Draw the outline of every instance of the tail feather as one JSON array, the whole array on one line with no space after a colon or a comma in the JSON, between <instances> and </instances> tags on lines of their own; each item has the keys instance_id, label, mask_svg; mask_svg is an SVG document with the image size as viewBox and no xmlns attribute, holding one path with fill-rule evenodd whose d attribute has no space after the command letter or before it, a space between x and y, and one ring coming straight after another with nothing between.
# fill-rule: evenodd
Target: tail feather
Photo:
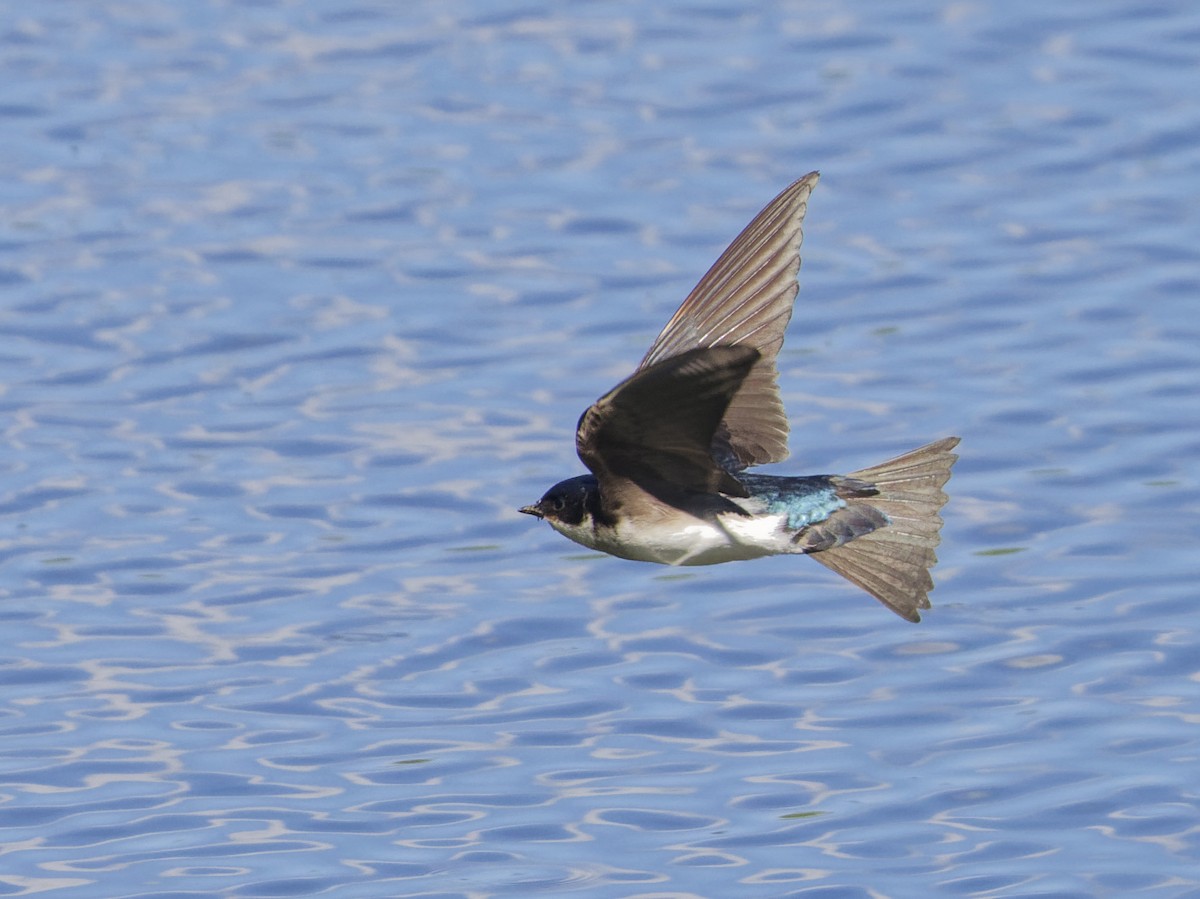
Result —
<instances>
[{"instance_id":1,"label":"tail feather","mask_svg":"<svg viewBox=\"0 0 1200 899\"><path fill-rule=\"evenodd\" d=\"M930 608L928 593L934 586L929 570L937 562L935 549L940 540L941 517L938 513L947 500L943 487L950 477L951 468L958 457L952 451L960 439L951 436L878 465L852 473L848 478L870 484L878 492L873 496L847 497L847 506L863 505L882 512L889 519L886 525L847 542L812 554L812 558L866 590L902 617L914 622L920 620L919 610Z\"/></svg>"}]
</instances>

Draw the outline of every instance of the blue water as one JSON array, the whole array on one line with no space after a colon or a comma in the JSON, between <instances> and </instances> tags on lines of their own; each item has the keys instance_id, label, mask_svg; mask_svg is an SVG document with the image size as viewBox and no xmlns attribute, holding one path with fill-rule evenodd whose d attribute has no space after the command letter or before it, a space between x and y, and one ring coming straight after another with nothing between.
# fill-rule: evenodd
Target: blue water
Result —
<instances>
[{"instance_id":1,"label":"blue water","mask_svg":"<svg viewBox=\"0 0 1200 899\"><path fill-rule=\"evenodd\" d=\"M0 417L5 449L0 465L0 895L64 897L282 897L1183 896L1200 894L1200 489L1200 267L1200 10L1188 3L784 3L757 10L725 0L702 3L207 3L68 1L0 10ZM732 236L786 183L816 167L824 174L809 209L801 297L779 365L793 429L788 474L854 470L947 434L963 436L930 613L911 626L809 559L777 558L684 572L591 555L514 510L580 469L571 441L579 411L630 371L677 303Z\"/></svg>"}]
</instances>

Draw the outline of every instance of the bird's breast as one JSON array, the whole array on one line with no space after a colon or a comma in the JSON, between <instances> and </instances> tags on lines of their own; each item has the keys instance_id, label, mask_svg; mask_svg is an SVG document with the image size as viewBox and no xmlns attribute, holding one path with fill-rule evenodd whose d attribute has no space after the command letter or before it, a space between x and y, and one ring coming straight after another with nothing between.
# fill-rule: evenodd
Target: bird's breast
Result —
<instances>
[{"instance_id":1,"label":"bird's breast","mask_svg":"<svg viewBox=\"0 0 1200 899\"><path fill-rule=\"evenodd\" d=\"M596 528L588 543L594 548L627 559L673 565L695 566L750 559L789 551L789 537L785 530L787 516L780 514L757 516L723 513L708 519L684 516L658 521L624 521L611 528Z\"/></svg>"}]
</instances>

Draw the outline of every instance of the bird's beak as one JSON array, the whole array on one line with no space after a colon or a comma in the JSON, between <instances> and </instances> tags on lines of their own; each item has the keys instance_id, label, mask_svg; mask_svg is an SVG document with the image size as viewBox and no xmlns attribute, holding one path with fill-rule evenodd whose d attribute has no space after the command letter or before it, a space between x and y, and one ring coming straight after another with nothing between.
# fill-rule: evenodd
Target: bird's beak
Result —
<instances>
[{"instance_id":1,"label":"bird's beak","mask_svg":"<svg viewBox=\"0 0 1200 899\"><path fill-rule=\"evenodd\" d=\"M544 518L544 514L539 504L535 504L522 507L517 511L522 513L532 515L540 519Z\"/></svg>"}]
</instances>

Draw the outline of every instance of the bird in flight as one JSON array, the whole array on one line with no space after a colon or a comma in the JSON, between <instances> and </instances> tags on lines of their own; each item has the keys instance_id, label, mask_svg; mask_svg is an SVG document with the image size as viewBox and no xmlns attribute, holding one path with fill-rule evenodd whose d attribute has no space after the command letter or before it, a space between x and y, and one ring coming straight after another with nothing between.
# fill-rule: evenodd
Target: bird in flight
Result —
<instances>
[{"instance_id":1,"label":"bird in flight","mask_svg":"<svg viewBox=\"0 0 1200 899\"><path fill-rule=\"evenodd\" d=\"M777 476L748 473L747 468L786 459L788 426L777 383L776 361L797 293L803 218L819 173L812 172L786 188L753 219L693 289L653 343L635 372L586 409L576 430L576 452L591 473L561 481L521 512L536 516L573 541L622 558L674 565L704 565L781 554L806 554L861 587L899 615L914 623L928 607L945 493L959 438L947 437L880 464L844 475Z\"/></svg>"}]
</instances>

